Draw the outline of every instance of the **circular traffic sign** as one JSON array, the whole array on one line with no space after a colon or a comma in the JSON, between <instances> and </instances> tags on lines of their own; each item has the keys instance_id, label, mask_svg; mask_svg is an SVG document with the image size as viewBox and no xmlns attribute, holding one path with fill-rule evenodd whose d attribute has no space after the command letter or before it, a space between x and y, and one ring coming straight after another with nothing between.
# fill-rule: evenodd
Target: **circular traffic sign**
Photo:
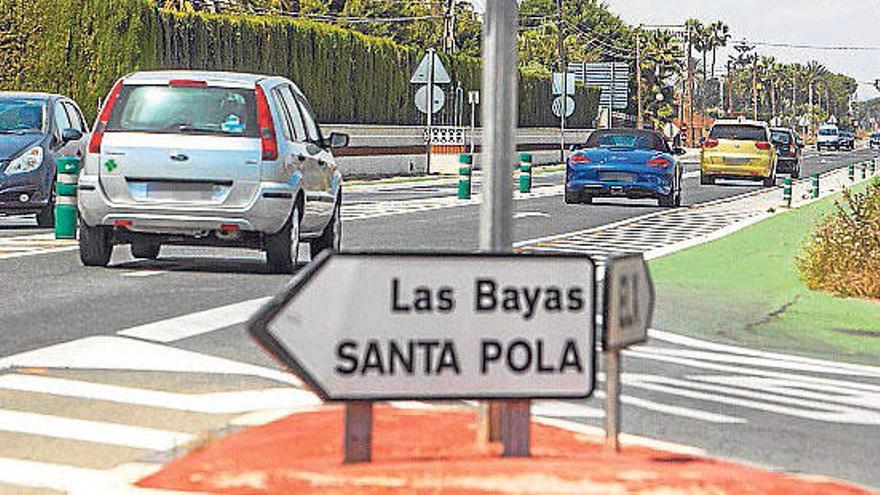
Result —
<instances>
[{"instance_id":1,"label":"circular traffic sign","mask_svg":"<svg viewBox=\"0 0 880 495\"><path fill-rule=\"evenodd\" d=\"M559 97L555 98L552 104L552 111L557 117L561 117L562 110L563 104L563 97ZM566 96L564 102L565 100L565 116L570 117L574 113L575 107L575 102L573 98Z\"/></svg>"},{"instance_id":2,"label":"circular traffic sign","mask_svg":"<svg viewBox=\"0 0 880 495\"><path fill-rule=\"evenodd\" d=\"M428 85L424 85L416 92L415 103L420 112L424 113L428 113ZM434 84L432 97L433 101L431 107L431 113L437 113L443 108L445 101L445 95L442 89L438 86Z\"/></svg>"}]
</instances>

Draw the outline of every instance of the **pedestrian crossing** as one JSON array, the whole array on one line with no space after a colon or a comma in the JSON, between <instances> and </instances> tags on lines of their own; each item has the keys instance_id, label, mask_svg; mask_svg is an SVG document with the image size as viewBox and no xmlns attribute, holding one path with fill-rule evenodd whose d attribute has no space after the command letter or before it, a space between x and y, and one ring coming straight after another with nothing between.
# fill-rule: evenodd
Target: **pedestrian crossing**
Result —
<instances>
[{"instance_id":1,"label":"pedestrian crossing","mask_svg":"<svg viewBox=\"0 0 880 495\"><path fill-rule=\"evenodd\" d=\"M657 257L721 237L786 210L782 188L775 187L687 207L661 211L577 232L519 242L514 246L518 252L536 253L588 254L601 266L609 256L618 253L637 252L644 253L648 259ZM824 173L820 179L822 184L820 198L839 192L853 184L848 178L848 171L844 168ZM810 178L792 182L793 206L799 206L814 201L810 193L811 183Z\"/></svg>"},{"instance_id":2,"label":"pedestrian crossing","mask_svg":"<svg viewBox=\"0 0 880 495\"><path fill-rule=\"evenodd\" d=\"M68 251L78 249L78 244L76 240L56 240L53 233L46 233L42 234L37 234L8 237L0 237L0 260L7 259Z\"/></svg>"}]
</instances>

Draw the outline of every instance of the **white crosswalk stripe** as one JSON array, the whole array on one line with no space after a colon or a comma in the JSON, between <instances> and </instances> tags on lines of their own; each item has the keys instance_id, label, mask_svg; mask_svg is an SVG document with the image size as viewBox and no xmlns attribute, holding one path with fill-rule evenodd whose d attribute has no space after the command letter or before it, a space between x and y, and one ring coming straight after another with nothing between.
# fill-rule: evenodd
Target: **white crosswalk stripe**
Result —
<instances>
[{"instance_id":1,"label":"white crosswalk stripe","mask_svg":"<svg viewBox=\"0 0 880 495\"><path fill-rule=\"evenodd\" d=\"M78 242L75 240L56 240L53 233L7 237L0 237L0 260L28 256L68 251L78 249Z\"/></svg>"}]
</instances>

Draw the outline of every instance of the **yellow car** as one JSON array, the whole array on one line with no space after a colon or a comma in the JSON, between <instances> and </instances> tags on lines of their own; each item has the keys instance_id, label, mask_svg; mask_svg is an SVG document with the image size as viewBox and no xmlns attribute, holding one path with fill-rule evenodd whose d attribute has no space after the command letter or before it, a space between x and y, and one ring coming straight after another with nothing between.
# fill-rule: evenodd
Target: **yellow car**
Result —
<instances>
[{"instance_id":1,"label":"yellow car","mask_svg":"<svg viewBox=\"0 0 880 495\"><path fill-rule=\"evenodd\" d=\"M766 188L776 184L776 174L777 156L775 148L771 143L770 130L764 122L741 120L719 120L715 122L708 136L703 143L700 156L701 176L701 185L714 184L716 179L754 179L761 180Z\"/></svg>"}]
</instances>

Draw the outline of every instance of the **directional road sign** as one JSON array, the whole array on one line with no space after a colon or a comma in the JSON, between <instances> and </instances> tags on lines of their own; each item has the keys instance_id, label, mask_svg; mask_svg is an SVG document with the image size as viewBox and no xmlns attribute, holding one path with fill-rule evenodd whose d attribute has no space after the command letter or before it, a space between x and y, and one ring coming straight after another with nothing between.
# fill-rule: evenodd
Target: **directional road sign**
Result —
<instances>
[{"instance_id":1,"label":"directional road sign","mask_svg":"<svg viewBox=\"0 0 880 495\"><path fill-rule=\"evenodd\" d=\"M574 113L575 107L575 102L573 98L566 96L564 100L562 96L560 96L555 98L552 104L552 111L557 117L561 117L563 106L565 103L565 116L570 117Z\"/></svg>"},{"instance_id":2,"label":"directional road sign","mask_svg":"<svg viewBox=\"0 0 880 495\"><path fill-rule=\"evenodd\" d=\"M609 258L606 268L604 284L604 318L603 349L618 349L646 341L648 328L652 318L654 302L654 287L647 266L641 254L617 255Z\"/></svg>"},{"instance_id":3,"label":"directional road sign","mask_svg":"<svg viewBox=\"0 0 880 495\"><path fill-rule=\"evenodd\" d=\"M570 62L567 70L574 74L577 82L583 82L586 86L599 88L603 91L600 96L600 108L606 108L613 102L613 108L618 110L627 108L629 101L629 83L630 69L628 63L614 62L592 63Z\"/></svg>"},{"instance_id":4,"label":"directional road sign","mask_svg":"<svg viewBox=\"0 0 880 495\"><path fill-rule=\"evenodd\" d=\"M440 57L436 52L428 51L413 74L410 82L414 84L428 84L432 82L435 84L446 84L451 83L451 78L448 72L444 66ZM433 53L434 67L433 81L431 81L431 56Z\"/></svg>"},{"instance_id":5,"label":"directional road sign","mask_svg":"<svg viewBox=\"0 0 880 495\"><path fill-rule=\"evenodd\" d=\"M586 398L593 392L595 366L594 295L594 264L587 256L564 256L363 254L321 255L279 295L258 312L248 329L264 349L302 378L325 400L376 400Z\"/></svg>"},{"instance_id":6,"label":"directional road sign","mask_svg":"<svg viewBox=\"0 0 880 495\"><path fill-rule=\"evenodd\" d=\"M419 111L423 113L428 113L428 100L429 96L428 85L424 86L420 87L415 96L415 103ZM438 86L434 85L433 88L432 97L433 101L431 107L432 113L436 113L441 110L445 103L445 95L442 89Z\"/></svg>"}]
</instances>

